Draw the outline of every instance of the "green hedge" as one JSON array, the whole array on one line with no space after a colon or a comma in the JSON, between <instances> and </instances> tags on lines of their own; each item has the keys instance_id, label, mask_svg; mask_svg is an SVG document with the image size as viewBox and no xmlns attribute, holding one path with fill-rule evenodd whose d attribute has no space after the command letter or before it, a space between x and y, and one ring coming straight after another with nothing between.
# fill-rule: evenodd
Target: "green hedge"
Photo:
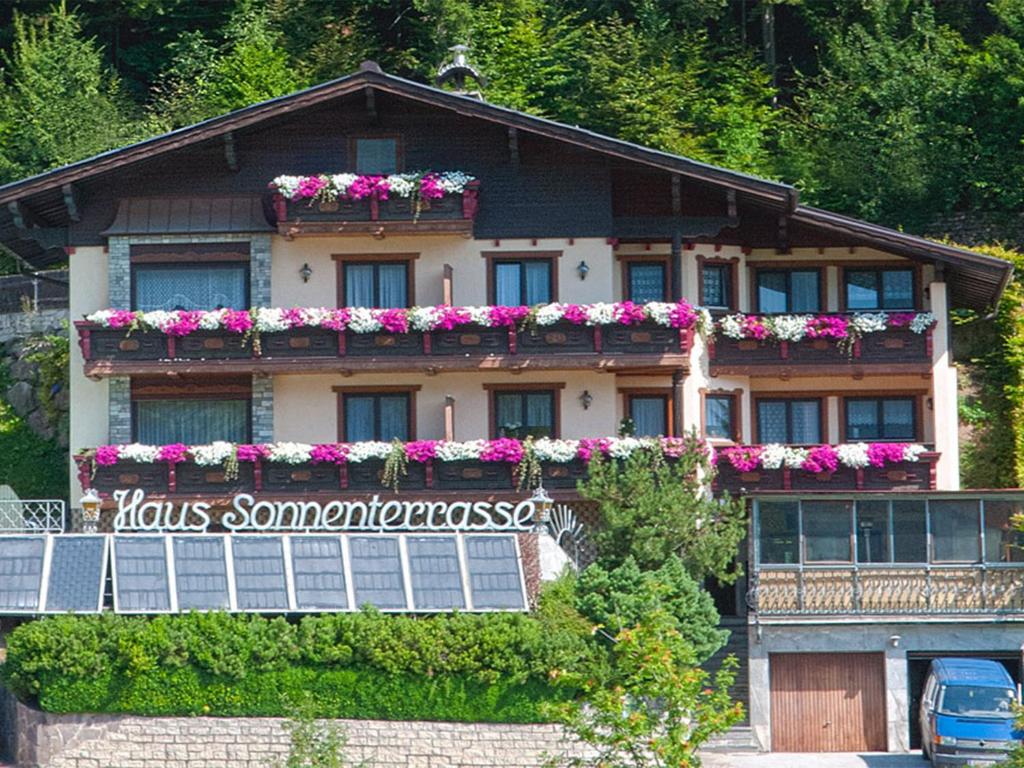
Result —
<instances>
[{"instance_id":1,"label":"green hedge","mask_svg":"<svg viewBox=\"0 0 1024 768\"><path fill-rule=\"evenodd\" d=\"M602 655L591 639L589 624L564 606L564 596L544 600L535 614L445 614L427 617L384 615L373 611L306 617L295 623L279 618L214 613L146 618L110 615L51 617L21 625L8 636L7 662L0 668L2 682L22 699L35 700L46 711L129 713L153 715L283 715L305 690L313 692L320 716L404 719L528 722L543 720L541 703L572 694L548 684L559 670L600 666Z\"/></svg>"}]
</instances>

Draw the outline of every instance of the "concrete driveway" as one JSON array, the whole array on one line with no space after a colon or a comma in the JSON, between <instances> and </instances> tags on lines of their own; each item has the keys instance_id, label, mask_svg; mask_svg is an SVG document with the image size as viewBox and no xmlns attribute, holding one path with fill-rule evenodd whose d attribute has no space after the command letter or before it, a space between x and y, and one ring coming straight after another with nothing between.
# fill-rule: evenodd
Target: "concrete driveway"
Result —
<instances>
[{"instance_id":1,"label":"concrete driveway","mask_svg":"<svg viewBox=\"0 0 1024 768\"><path fill-rule=\"evenodd\" d=\"M765 754L749 752L739 753L724 753L715 752L701 754L704 768L927 768L928 764L921 758L920 753L906 754L866 753L862 754L850 753L830 753L824 754L802 753L771 753Z\"/></svg>"}]
</instances>

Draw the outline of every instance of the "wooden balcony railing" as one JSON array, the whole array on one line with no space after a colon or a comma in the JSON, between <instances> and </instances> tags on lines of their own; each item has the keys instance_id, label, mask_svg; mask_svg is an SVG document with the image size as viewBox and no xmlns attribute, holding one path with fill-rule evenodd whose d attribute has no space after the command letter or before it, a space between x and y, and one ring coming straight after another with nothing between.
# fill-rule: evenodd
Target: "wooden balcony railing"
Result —
<instances>
[{"instance_id":1,"label":"wooden balcony railing","mask_svg":"<svg viewBox=\"0 0 1024 768\"><path fill-rule=\"evenodd\" d=\"M903 565L893 564L842 566L763 566L752 575L747 597L750 608L760 616L803 616L1024 614L1024 563L1009 565Z\"/></svg>"},{"instance_id":2,"label":"wooden balcony railing","mask_svg":"<svg viewBox=\"0 0 1024 768\"><path fill-rule=\"evenodd\" d=\"M110 329L83 320L75 323L87 375L98 376L120 373L146 373L172 369L183 371L207 368L223 372L335 370L439 371L522 367L561 369L610 369L665 366L675 368L686 368L695 330L668 328L648 321L637 325L586 326L563 321L553 325L523 330L466 325L450 330L361 333L304 327L277 332L264 332L255 337L223 329L211 331L198 330L180 337L153 330Z\"/></svg>"}]
</instances>

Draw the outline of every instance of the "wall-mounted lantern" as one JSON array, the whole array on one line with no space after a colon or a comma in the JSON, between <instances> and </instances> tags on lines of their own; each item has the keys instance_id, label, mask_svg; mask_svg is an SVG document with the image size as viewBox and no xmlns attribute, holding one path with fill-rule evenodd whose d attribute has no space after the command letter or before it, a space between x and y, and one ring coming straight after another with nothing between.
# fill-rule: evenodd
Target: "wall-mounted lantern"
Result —
<instances>
[{"instance_id":1,"label":"wall-mounted lantern","mask_svg":"<svg viewBox=\"0 0 1024 768\"><path fill-rule=\"evenodd\" d=\"M304 263L300 269L299 273L304 283L308 283L311 277L313 272L311 268L308 263Z\"/></svg>"},{"instance_id":2,"label":"wall-mounted lantern","mask_svg":"<svg viewBox=\"0 0 1024 768\"><path fill-rule=\"evenodd\" d=\"M577 268L578 273L581 280L585 280L590 270L589 265L584 261L586 260L581 260Z\"/></svg>"},{"instance_id":3,"label":"wall-mounted lantern","mask_svg":"<svg viewBox=\"0 0 1024 768\"><path fill-rule=\"evenodd\" d=\"M593 397L586 388L579 396L580 402L584 410L588 410L593 401Z\"/></svg>"}]
</instances>

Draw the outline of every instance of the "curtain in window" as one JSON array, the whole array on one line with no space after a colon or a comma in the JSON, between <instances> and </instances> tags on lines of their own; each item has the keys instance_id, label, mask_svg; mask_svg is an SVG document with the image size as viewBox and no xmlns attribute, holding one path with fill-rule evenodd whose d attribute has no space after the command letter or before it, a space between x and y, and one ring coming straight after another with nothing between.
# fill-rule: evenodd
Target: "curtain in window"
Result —
<instances>
[{"instance_id":1,"label":"curtain in window","mask_svg":"<svg viewBox=\"0 0 1024 768\"><path fill-rule=\"evenodd\" d=\"M524 426L524 417L522 409L522 399L517 393L496 393L495 398L496 424L499 434L503 432L508 436L517 435L519 430Z\"/></svg>"},{"instance_id":2,"label":"curtain in window","mask_svg":"<svg viewBox=\"0 0 1024 768\"><path fill-rule=\"evenodd\" d=\"M924 563L928 561L925 501L892 501L893 555L894 562Z\"/></svg>"},{"instance_id":3,"label":"curtain in window","mask_svg":"<svg viewBox=\"0 0 1024 768\"><path fill-rule=\"evenodd\" d=\"M914 307L913 286L913 273L909 270L886 270L881 273L885 309L909 309Z\"/></svg>"},{"instance_id":4,"label":"curtain in window","mask_svg":"<svg viewBox=\"0 0 1024 768\"><path fill-rule=\"evenodd\" d=\"M548 260L538 261L524 262L526 281L526 295L523 303L530 306L541 303L549 303L551 299L551 287L550 283L551 269L551 264Z\"/></svg>"},{"instance_id":5,"label":"curtain in window","mask_svg":"<svg viewBox=\"0 0 1024 768\"><path fill-rule=\"evenodd\" d=\"M819 402L815 401L794 401L790 403L792 431L791 442L797 444L815 444L821 442Z\"/></svg>"},{"instance_id":6,"label":"curtain in window","mask_svg":"<svg viewBox=\"0 0 1024 768\"><path fill-rule=\"evenodd\" d=\"M705 401L705 424L707 436L710 437L732 439L732 398L724 397L707 397Z\"/></svg>"},{"instance_id":7,"label":"curtain in window","mask_svg":"<svg viewBox=\"0 0 1024 768\"><path fill-rule=\"evenodd\" d=\"M882 405L882 410L884 429L884 436L889 439L914 439L914 402L909 400L883 400Z\"/></svg>"},{"instance_id":8,"label":"curtain in window","mask_svg":"<svg viewBox=\"0 0 1024 768\"><path fill-rule=\"evenodd\" d=\"M628 298L635 303L658 302L663 301L665 296L665 269L663 264L630 264L628 270L630 286Z\"/></svg>"},{"instance_id":9,"label":"curtain in window","mask_svg":"<svg viewBox=\"0 0 1024 768\"><path fill-rule=\"evenodd\" d=\"M375 439L375 405L373 396L344 395L345 419L345 441L350 442L370 441Z\"/></svg>"},{"instance_id":10,"label":"curtain in window","mask_svg":"<svg viewBox=\"0 0 1024 768\"><path fill-rule=\"evenodd\" d=\"M820 296L819 291L819 273L815 271L793 271L790 275L791 294L790 311L795 313L812 312L818 312L820 308L819 303Z\"/></svg>"},{"instance_id":11,"label":"curtain in window","mask_svg":"<svg viewBox=\"0 0 1024 768\"><path fill-rule=\"evenodd\" d=\"M846 501L803 502L803 527L805 542L806 562L852 562L851 542L850 538L852 517L851 512L852 502Z\"/></svg>"},{"instance_id":12,"label":"curtain in window","mask_svg":"<svg viewBox=\"0 0 1024 768\"><path fill-rule=\"evenodd\" d=\"M704 304L709 307L724 308L730 305L728 278L728 268L720 265L704 265L702 272L703 294Z\"/></svg>"},{"instance_id":13,"label":"curtain in window","mask_svg":"<svg viewBox=\"0 0 1024 768\"><path fill-rule=\"evenodd\" d=\"M221 308L243 309L249 305L246 289L247 265L219 265L169 268L139 265L134 271L135 308L143 311L166 310L209 310Z\"/></svg>"},{"instance_id":14,"label":"curtain in window","mask_svg":"<svg viewBox=\"0 0 1024 768\"><path fill-rule=\"evenodd\" d=\"M157 445L181 442L187 444L206 444L220 440L232 442L245 442L249 441L248 426L248 416L250 404L248 400L140 400L135 403L135 433L137 442Z\"/></svg>"},{"instance_id":15,"label":"curtain in window","mask_svg":"<svg viewBox=\"0 0 1024 768\"><path fill-rule=\"evenodd\" d=\"M530 434L536 437L541 436L551 436L553 432L554 421L553 406L553 397L546 392L526 395L526 424Z\"/></svg>"},{"instance_id":16,"label":"curtain in window","mask_svg":"<svg viewBox=\"0 0 1024 768\"><path fill-rule=\"evenodd\" d=\"M397 439L404 441L409 440L408 419L408 398L404 395L388 395L379 397L380 419L380 432L379 439L385 441Z\"/></svg>"},{"instance_id":17,"label":"curtain in window","mask_svg":"<svg viewBox=\"0 0 1024 768\"><path fill-rule=\"evenodd\" d=\"M869 400L865 401L857 400L848 400L846 404L847 422L847 440L854 440L875 439L879 437L879 433L877 401Z\"/></svg>"},{"instance_id":18,"label":"curtain in window","mask_svg":"<svg viewBox=\"0 0 1024 768\"><path fill-rule=\"evenodd\" d=\"M379 303L375 305L381 308L403 308L408 306L407 299L407 265L403 263L396 264L379 264Z\"/></svg>"},{"instance_id":19,"label":"curtain in window","mask_svg":"<svg viewBox=\"0 0 1024 768\"><path fill-rule=\"evenodd\" d=\"M798 502L792 501L777 502L761 501L758 507L758 537L760 562L770 564L799 564L799 517Z\"/></svg>"},{"instance_id":20,"label":"curtain in window","mask_svg":"<svg viewBox=\"0 0 1024 768\"><path fill-rule=\"evenodd\" d=\"M758 405L758 440L762 443L788 443L786 411L786 404L781 401L760 401Z\"/></svg>"},{"instance_id":21,"label":"curtain in window","mask_svg":"<svg viewBox=\"0 0 1024 768\"><path fill-rule=\"evenodd\" d=\"M345 305L351 307L376 307L376 298L374 294L374 266L369 264L345 264Z\"/></svg>"},{"instance_id":22,"label":"curtain in window","mask_svg":"<svg viewBox=\"0 0 1024 768\"><path fill-rule=\"evenodd\" d=\"M637 436L661 436L667 434L667 424L666 401L665 397L630 397L630 416L634 422Z\"/></svg>"},{"instance_id":23,"label":"curtain in window","mask_svg":"<svg viewBox=\"0 0 1024 768\"><path fill-rule=\"evenodd\" d=\"M934 549L934 562L976 562L979 558L979 504L977 500L933 500L929 502L930 524Z\"/></svg>"},{"instance_id":24,"label":"curtain in window","mask_svg":"<svg viewBox=\"0 0 1024 768\"><path fill-rule=\"evenodd\" d=\"M784 313L788 311L787 302L787 285L786 274L781 272L760 272L757 274L759 310L764 313Z\"/></svg>"},{"instance_id":25,"label":"curtain in window","mask_svg":"<svg viewBox=\"0 0 1024 768\"><path fill-rule=\"evenodd\" d=\"M520 265L516 263L495 263L494 268L495 292L495 304L502 306L518 306L520 302Z\"/></svg>"}]
</instances>

